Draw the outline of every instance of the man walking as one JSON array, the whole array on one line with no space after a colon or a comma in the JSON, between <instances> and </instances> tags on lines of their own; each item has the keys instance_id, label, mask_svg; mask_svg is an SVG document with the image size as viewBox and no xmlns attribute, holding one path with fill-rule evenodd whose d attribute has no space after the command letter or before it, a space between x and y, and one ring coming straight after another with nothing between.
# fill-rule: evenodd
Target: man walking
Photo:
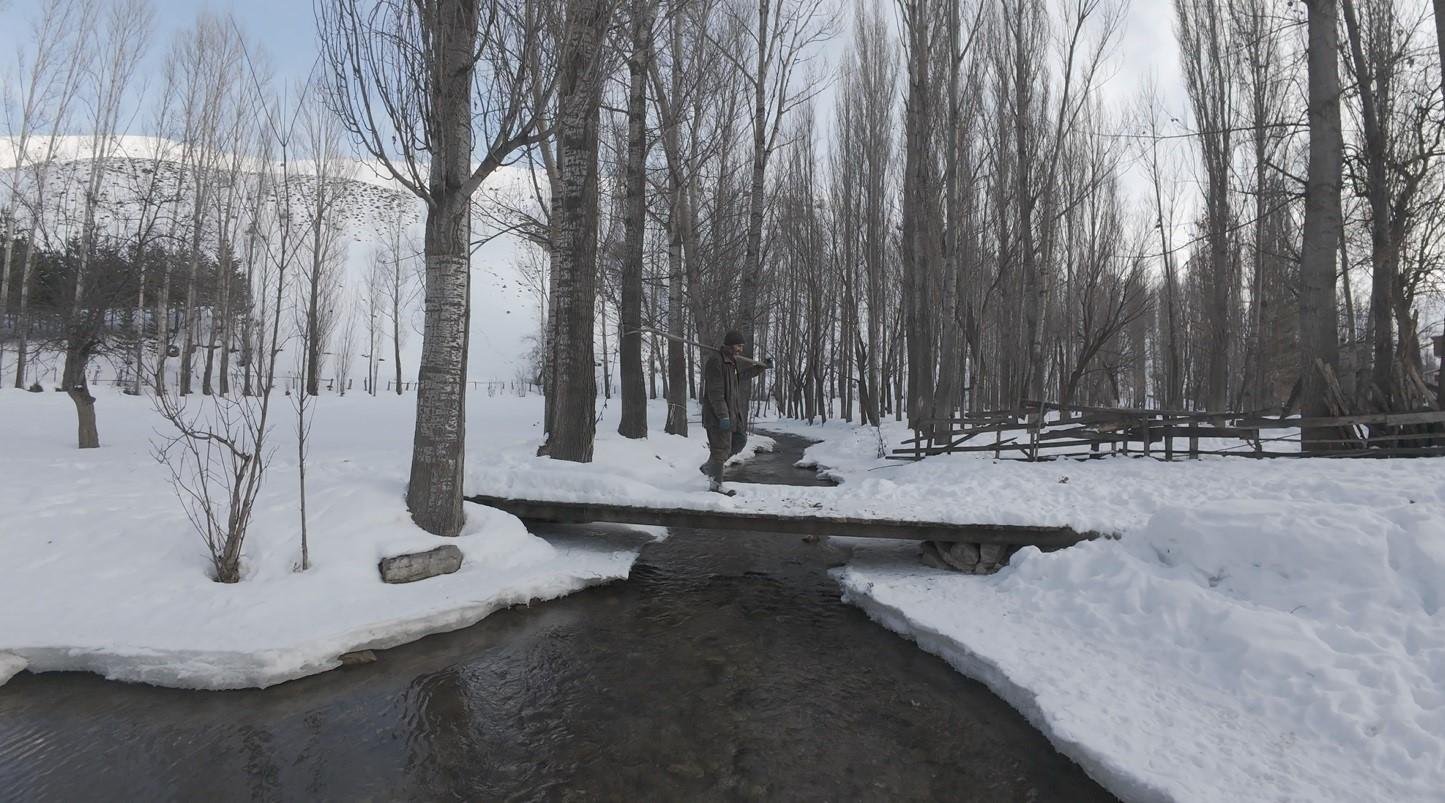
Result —
<instances>
[{"instance_id":1,"label":"man walking","mask_svg":"<svg viewBox=\"0 0 1445 803\"><path fill-rule=\"evenodd\" d=\"M734 492L722 490L724 463L743 449L746 443L748 400L744 391L745 383L761 374L771 366L771 359L762 364L742 356L744 338L738 331L728 331L718 352L711 355L704 364L702 398L702 422L708 437L709 461L699 468L710 478L709 490L731 496Z\"/></svg>"}]
</instances>

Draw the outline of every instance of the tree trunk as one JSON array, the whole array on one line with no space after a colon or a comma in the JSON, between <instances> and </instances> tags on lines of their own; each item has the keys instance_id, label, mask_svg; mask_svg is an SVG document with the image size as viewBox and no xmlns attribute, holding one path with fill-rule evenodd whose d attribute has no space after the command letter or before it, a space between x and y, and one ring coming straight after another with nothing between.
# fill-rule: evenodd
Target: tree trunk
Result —
<instances>
[{"instance_id":1,"label":"tree trunk","mask_svg":"<svg viewBox=\"0 0 1445 803\"><path fill-rule=\"evenodd\" d=\"M1353 0L1341 0L1350 53L1359 89L1362 125L1365 142L1366 192L1370 208L1372 271L1370 306L1371 361L1371 380L1378 397L1388 411L1396 405L1394 376L1395 362L1394 301L1398 270L1397 250L1392 237L1392 213L1386 163L1388 148L1378 111L1386 105L1376 92L1387 88L1377 85L1376 76L1364 53L1361 32Z\"/></svg>"},{"instance_id":2,"label":"tree trunk","mask_svg":"<svg viewBox=\"0 0 1445 803\"><path fill-rule=\"evenodd\" d=\"M1335 288L1336 272L1336 247L1343 224L1340 198L1342 175L1343 140L1341 123L1336 0L1305 0L1308 13L1308 113L1310 138L1299 296L1301 411L1304 416L1323 416L1329 414L1323 368L1336 369L1338 361L1338 338ZM1317 452L1328 447L1315 441L1332 438L1329 429L1313 428L1301 430L1302 449Z\"/></svg>"},{"instance_id":3,"label":"tree trunk","mask_svg":"<svg viewBox=\"0 0 1445 803\"><path fill-rule=\"evenodd\" d=\"M195 331L197 324L196 298L200 256L201 217L199 207L201 202L196 200L197 210L193 216L185 300L184 323L180 360L179 393L184 396L190 394L193 369L193 352L195 345Z\"/></svg>"},{"instance_id":4,"label":"tree trunk","mask_svg":"<svg viewBox=\"0 0 1445 803\"><path fill-rule=\"evenodd\" d=\"M403 370L402 366L400 341L401 283L401 268L399 255L394 255L392 268L393 272L391 292L392 310L391 318L394 366L395 394L399 396L403 394L402 383Z\"/></svg>"},{"instance_id":5,"label":"tree trunk","mask_svg":"<svg viewBox=\"0 0 1445 803\"><path fill-rule=\"evenodd\" d=\"M429 201L425 229L425 290L424 337L420 361L414 441L407 496L413 522L426 531L443 536L458 536L464 523L463 496L465 428L465 378L468 353L471 225L470 200L464 190L471 173L474 45L479 25L477 5L467 0L439 0L429 54L434 61L429 83L434 119L430 125L433 150L428 179Z\"/></svg>"},{"instance_id":6,"label":"tree trunk","mask_svg":"<svg viewBox=\"0 0 1445 803\"><path fill-rule=\"evenodd\" d=\"M596 295L596 250L598 187L598 120L601 88L602 42L611 6L599 0L571 0L566 21L570 42L560 63L556 133L560 174L557 192L552 201L551 215L557 229L552 255L553 280L557 291L555 361L555 399L550 451L551 458L590 463L594 447L596 386L593 332Z\"/></svg>"},{"instance_id":7,"label":"tree trunk","mask_svg":"<svg viewBox=\"0 0 1445 803\"><path fill-rule=\"evenodd\" d=\"M14 227L14 211L12 207L6 209L3 234L0 235L3 239L0 243L0 330L3 330L9 315L9 307L11 290L12 258L15 232ZM0 374L3 374L4 352L4 339L0 337Z\"/></svg>"},{"instance_id":8,"label":"tree trunk","mask_svg":"<svg viewBox=\"0 0 1445 803\"><path fill-rule=\"evenodd\" d=\"M133 356L135 363L135 373L132 389L133 395L139 396L142 391L144 368L144 347L146 304L147 273L145 267L143 246L137 245L135 250L138 279L137 301L135 311L136 320L135 333L136 341Z\"/></svg>"},{"instance_id":9,"label":"tree trunk","mask_svg":"<svg viewBox=\"0 0 1445 803\"><path fill-rule=\"evenodd\" d=\"M1442 92L1445 92L1445 0L1433 0L1433 6L1437 39L1437 53L1442 55L1440 63ZM1445 398L1445 380L1441 380L1442 398Z\"/></svg>"},{"instance_id":10,"label":"tree trunk","mask_svg":"<svg viewBox=\"0 0 1445 803\"><path fill-rule=\"evenodd\" d=\"M88 344L84 342L68 342L61 384L76 407L78 430L78 449L98 448L99 444L95 408L95 397L89 393L85 370L88 359Z\"/></svg>"},{"instance_id":11,"label":"tree trunk","mask_svg":"<svg viewBox=\"0 0 1445 803\"><path fill-rule=\"evenodd\" d=\"M230 392L230 357L232 334L232 287L230 243L223 240L220 250L221 258L218 270L218 281L220 285L221 331L218 345L219 351L218 389L221 396L228 396ZM214 318L212 323L213 329L215 324Z\"/></svg>"},{"instance_id":12,"label":"tree trunk","mask_svg":"<svg viewBox=\"0 0 1445 803\"><path fill-rule=\"evenodd\" d=\"M669 223L670 233L668 256L669 277L668 292L668 331L674 338L669 338L667 346L668 394L668 410L665 432L687 438L688 432L687 401L688 402L686 346L675 338L683 338L687 336L683 294L683 246L684 238L681 228L685 223L684 212L681 207L685 204L683 189L674 182L672 187L673 199L672 212Z\"/></svg>"},{"instance_id":13,"label":"tree trunk","mask_svg":"<svg viewBox=\"0 0 1445 803\"><path fill-rule=\"evenodd\" d=\"M765 205L764 184L768 156L767 149L766 120L769 83L769 17L772 0L758 0L757 73L753 78L752 143L751 165L744 261L742 266L739 299L738 323L749 347L754 344L758 296L761 279L761 238ZM777 102L781 104L786 100L778 97Z\"/></svg>"},{"instance_id":14,"label":"tree trunk","mask_svg":"<svg viewBox=\"0 0 1445 803\"><path fill-rule=\"evenodd\" d=\"M625 236L621 296L619 348L619 368L621 384L621 418L618 433L627 438L644 438L647 434L647 410L641 360L644 240L646 220L646 101L645 88L650 50L652 3L648 0L635 0L632 4L632 52L629 59L628 130L624 209Z\"/></svg>"},{"instance_id":15,"label":"tree trunk","mask_svg":"<svg viewBox=\"0 0 1445 803\"><path fill-rule=\"evenodd\" d=\"M21 259L17 332L17 364L14 387L23 389L28 357L28 340L30 329L29 300L31 289L33 268L32 259L35 233L33 229L26 240Z\"/></svg>"},{"instance_id":16,"label":"tree trunk","mask_svg":"<svg viewBox=\"0 0 1445 803\"><path fill-rule=\"evenodd\" d=\"M933 100L938 91L931 81L934 13L932 3L913 3L908 26L908 93L905 103L905 143L902 212L902 267L904 318L908 349L907 370L907 415L911 429L919 429L933 414L936 364L932 290L939 264L936 238L938 210L934 179L934 119Z\"/></svg>"},{"instance_id":17,"label":"tree trunk","mask_svg":"<svg viewBox=\"0 0 1445 803\"><path fill-rule=\"evenodd\" d=\"M316 206L312 226L312 250L311 269L306 287L307 304L304 339L305 357L305 392L311 396L319 395L319 372L322 348L319 323L322 274L324 267L324 250L321 239L324 213L323 190L318 188Z\"/></svg>"},{"instance_id":18,"label":"tree trunk","mask_svg":"<svg viewBox=\"0 0 1445 803\"><path fill-rule=\"evenodd\" d=\"M161 286L155 302L157 334L156 342L155 393L164 393L166 387L165 374L169 355L170 321L169 300L171 284L171 266L168 259L162 259L160 267L162 278Z\"/></svg>"}]
</instances>

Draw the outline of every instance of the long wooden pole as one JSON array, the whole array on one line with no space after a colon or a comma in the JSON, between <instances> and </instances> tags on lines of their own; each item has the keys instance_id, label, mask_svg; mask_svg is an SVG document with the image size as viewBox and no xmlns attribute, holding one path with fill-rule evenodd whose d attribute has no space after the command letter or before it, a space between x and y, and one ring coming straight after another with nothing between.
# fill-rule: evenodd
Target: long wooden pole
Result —
<instances>
[{"instance_id":1,"label":"long wooden pole","mask_svg":"<svg viewBox=\"0 0 1445 803\"><path fill-rule=\"evenodd\" d=\"M682 344L691 346L706 351L715 351L719 349L719 345L710 346L669 333L654 329L645 327L623 333L629 335L636 333L648 333L664 337ZM767 360L758 360L738 354L736 358L740 363L742 367L762 366L769 367Z\"/></svg>"}]
</instances>

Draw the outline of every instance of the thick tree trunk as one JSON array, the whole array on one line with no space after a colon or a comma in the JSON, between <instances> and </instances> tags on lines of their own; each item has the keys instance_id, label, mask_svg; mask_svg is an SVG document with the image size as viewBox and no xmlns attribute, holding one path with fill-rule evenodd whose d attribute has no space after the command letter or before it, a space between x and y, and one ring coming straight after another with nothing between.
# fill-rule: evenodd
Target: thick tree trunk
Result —
<instances>
[{"instance_id":1,"label":"thick tree trunk","mask_svg":"<svg viewBox=\"0 0 1445 803\"><path fill-rule=\"evenodd\" d=\"M552 254L553 278L556 289L555 397L550 452L551 458L590 463L594 446L596 385L593 333L596 295L596 250L598 183L597 161L602 39L611 7L600 0L574 0L569 4L567 26L573 40L562 58L558 92L557 145L560 176L551 211L557 235Z\"/></svg>"},{"instance_id":2,"label":"thick tree trunk","mask_svg":"<svg viewBox=\"0 0 1445 803\"><path fill-rule=\"evenodd\" d=\"M462 508L465 426L465 370L468 334L467 299L469 290L470 204L464 199L429 208L425 226L426 294L423 347L420 364L413 455L407 498L414 522L429 532L449 536L458 535L464 520ZM433 167L433 183L439 173L452 172ZM464 149L461 162L463 175L466 165Z\"/></svg>"},{"instance_id":3,"label":"thick tree trunk","mask_svg":"<svg viewBox=\"0 0 1445 803\"><path fill-rule=\"evenodd\" d=\"M934 180L934 116L933 101L938 89L932 85L933 9L930 4L918 3L914 7L908 30L908 94L905 103L905 130L904 179L902 209L902 244L904 320L908 347L907 372L907 416L912 428L917 429L933 414L936 366L933 292L936 273L940 267L936 240L938 208Z\"/></svg>"},{"instance_id":4,"label":"thick tree trunk","mask_svg":"<svg viewBox=\"0 0 1445 803\"><path fill-rule=\"evenodd\" d=\"M471 222L470 199L463 191L472 171L473 49L479 25L477 5L469 0L439 0L429 55L434 61L429 83L434 120L430 123L433 153L427 185L431 197L425 227L425 286L424 337L420 361L414 443L406 498L414 523L429 532L445 536L458 536L464 523L463 496L465 429L465 378L468 353Z\"/></svg>"},{"instance_id":5,"label":"thick tree trunk","mask_svg":"<svg viewBox=\"0 0 1445 803\"><path fill-rule=\"evenodd\" d=\"M76 407L77 421L78 449L98 448L99 443L95 409L96 398L89 393L85 370L89 354L89 344L80 340L74 340L68 343L62 375L62 385ZM72 324L72 334L79 334L81 325Z\"/></svg>"},{"instance_id":6,"label":"thick tree trunk","mask_svg":"<svg viewBox=\"0 0 1445 803\"><path fill-rule=\"evenodd\" d=\"M1341 123L1336 0L1305 0L1308 13L1308 113L1310 138L1299 296L1300 333L1301 411L1304 416L1324 416L1330 414L1322 368L1336 369L1338 362L1338 338L1335 288L1336 272L1336 247L1343 224L1340 196L1342 177L1343 140ZM1316 441L1333 437L1329 429L1313 428L1302 430L1302 448L1312 452L1329 447Z\"/></svg>"}]
</instances>

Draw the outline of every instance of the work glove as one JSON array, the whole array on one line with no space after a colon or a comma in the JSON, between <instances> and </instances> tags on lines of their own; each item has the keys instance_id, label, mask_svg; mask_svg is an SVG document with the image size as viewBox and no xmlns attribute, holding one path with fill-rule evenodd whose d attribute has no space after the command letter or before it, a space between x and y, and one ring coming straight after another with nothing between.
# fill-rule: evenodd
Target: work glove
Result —
<instances>
[{"instance_id":1,"label":"work glove","mask_svg":"<svg viewBox=\"0 0 1445 803\"><path fill-rule=\"evenodd\" d=\"M732 421L728 418L722 418L719 423L720 429L724 431L730 431L732 428Z\"/></svg>"}]
</instances>

